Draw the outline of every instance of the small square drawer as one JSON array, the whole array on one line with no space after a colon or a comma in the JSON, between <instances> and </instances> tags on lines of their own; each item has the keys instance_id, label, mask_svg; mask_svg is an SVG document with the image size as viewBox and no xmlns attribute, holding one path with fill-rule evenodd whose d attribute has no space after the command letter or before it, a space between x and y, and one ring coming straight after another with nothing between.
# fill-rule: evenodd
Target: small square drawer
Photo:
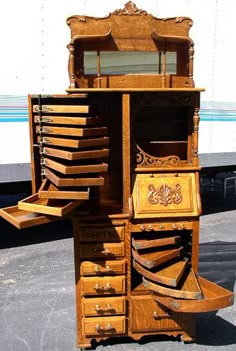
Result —
<instances>
[{"instance_id":1,"label":"small square drawer","mask_svg":"<svg viewBox=\"0 0 236 351\"><path fill-rule=\"evenodd\" d=\"M80 257L82 258L86 258L90 257L94 258L98 257L101 258L105 258L109 257L110 258L115 257L124 256L124 243L122 242L120 243L97 243L85 244L81 244L79 249L80 251Z\"/></svg>"},{"instance_id":2,"label":"small square drawer","mask_svg":"<svg viewBox=\"0 0 236 351\"><path fill-rule=\"evenodd\" d=\"M89 261L85 261L81 263L80 270L81 275L98 275L125 274L126 270L126 267L125 260L107 260L105 261L92 261L94 262Z\"/></svg>"},{"instance_id":3,"label":"small square drawer","mask_svg":"<svg viewBox=\"0 0 236 351\"><path fill-rule=\"evenodd\" d=\"M147 331L149 332L159 330L169 330L167 329L176 330L187 329L191 322L191 314L173 313L166 308L162 308L160 304L155 301L152 296L133 296L131 301L132 315L132 322L131 327L133 332L143 332Z\"/></svg>"},{"instance_id":4,"label":"small square drawer","mask_svg":"<svg viewBox=\"0 0 236 351\"><path fill-rule=\"evenodd\" d=\"M83 313L85 317L92 316L115 315L121 315L125 314L126 310L126 301L124 296L119 296L121 297L108 297L83 299L82 301L83 309Z\"/></svg>"},{"instance_id":5,"label":"small square drawer","mask_svg":"<svg viewBox=\"0 0 236 351\"><path fill-rule=\"evenodd\" d=\"M104 295L125 294L126 290L126 280L125 276L116 276L114 277L109 276L105 277L85 277L81 278L81 290L82 295Z\"/></svg>"},{"instance_id":6,"label":"small square drawer","mask_svg":"<svg viewBox=\"0 0 236 351\"><path fill-rule=\"evenodd\" d=\"M81 241L98 241L105 242L103 241L112 242L117 241L124 240L124 226L109 226L111 227L105 226L107 227L80 227L79 232L79 236Z\"/></svg>"},{"instance_id":7,"label":"small square drawer","mask_svg":"<svg viewBox=\"0 0 236 351\"><path fill-rule=\"evenodd\" d=\"M124 334L126 331L126 320L125 316L116 316L114 317L97 317L85 318L83 323L84 329L84 334L87 335L103 336L104 335L113 336L117 334Z\"/></svg>"}]
</instances>

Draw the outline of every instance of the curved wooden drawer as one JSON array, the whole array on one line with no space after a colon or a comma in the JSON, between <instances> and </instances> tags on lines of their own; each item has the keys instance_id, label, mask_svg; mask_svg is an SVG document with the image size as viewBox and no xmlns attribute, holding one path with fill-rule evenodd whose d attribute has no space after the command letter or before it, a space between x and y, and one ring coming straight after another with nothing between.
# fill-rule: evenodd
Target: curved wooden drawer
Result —
<instances>
[{"instance_id":1,"label":"curved wooden drawer","mask_svg":"<svg viewBox=\"0 0 236 351\"><path fill-rule=\"evenodd\" d=\"M84 316L94 316L113 315L121 315L125 314L126 310L126 302L125 297L122 296L118 297L109 297L82 299L83 312Z\"/></svg>"},{"instance_id":2,"label":"curved wooden drawer","mask_svg":"<svg viewBox=\"0 0 236 351\"><path fill-rule=\"evenodd\" d=\"M126 290L126 277L124 276L112 276L114 277L108 276L104 277L85 277L81 278L81 294L84 295L104 295L125 294Z\"/></svg>"},{"instance_id":3,"label":"curved wooden drawer","mask_svg":"<svg viewBox=\"0 0 236 351\"><path fill-rule=\"evenodd\" d=\"M93 335L98 336L107 335L112 336L118 334L124 334L126 331L126 320L125 316L117 316L115 317L97 317L85 318L83 323L84 333L86 335Z\"/></svg>"},{"instance_id":4,"label":"curved wooden drawer","mask_svg":"<svg viewBox=\"0 0 236 351\"><path fill-rule=\"evenodd\" d=\"M157 266L169 261L175 258L180 257L180 252L181 254L182 247L178 248L170 249L166 250L162 250L153 252L144 253L140 253L136 250L132 249L132 257L142 265L150 269Z\"/></svg>"},{"instance_id":5,"label":"curved wooden drawer","mask_svg":"<svg viewBox=\"0 0 236 351\"><path fill-rule=\"evenodd\" d=\"M133 267L143 276L157 283L159 283L174 287L176 287L184 273L187 265L188 261L187 259L184 260L180 259L179 261L175 261L170 263L167 267L159 269L158 268L154 270L148 270L146 269L134 260L133 261Z\"/></svg>"},{"instance_id":6,"label":"curved wooden drawer","mask_svg":"<svg viewBox=\"0 0 236 351\"><path fill-rule=\"evenodd\" d=\"M171 296L164 296L157 293L154 293L153 297L159 302L170 309L176 312L193 313L214 311L220 309L233 305L234 299L234 293L224 288L220 287L220 286L201 277L198 277L198 281L203 294L203 299L199 300L189 300L174 298L169 297Z\"/></svg>"},{"instance_id":7,"label":"curved wooden drawer","mask_svg":"<svg viewBox=\"0 0 236 351\"><path fill-rule=\"evenodd\" d=\"M81 275L101 275L121 274L125 274L126 270L126 267L125 260L108 260L104 261L92 261L94 262L89 261L85 261L81 263L80 270Z\"/></svg>"},{"instance_id":8,"label":"curved wooden drawer","mask_svg":"<svg viewBox=\"0 0 236 351\"><path fill-rule=\"evenodd\" d=\"M200 285L199 284L197 278L194 273L193 270L190 269L181 280L181 283L175 288L163 286L156 283L154 283L145 278L143 278L143 285L147 288L155 292L157 292L167 296L178 297L176 298L188 299L199 300L203 298L203 296Z\"/></svg>"}]
</instances>

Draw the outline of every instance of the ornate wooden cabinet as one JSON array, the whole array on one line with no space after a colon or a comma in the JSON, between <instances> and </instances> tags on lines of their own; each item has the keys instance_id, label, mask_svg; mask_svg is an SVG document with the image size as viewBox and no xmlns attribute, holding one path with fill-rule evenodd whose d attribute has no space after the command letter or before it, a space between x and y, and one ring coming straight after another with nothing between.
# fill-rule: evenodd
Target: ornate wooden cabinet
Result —
<instances>
[{"instance_id":1,"label":"ornate wooden cabinet","mask_svg":"<svg viewBox=\"0 0 236 351\"><path fill-rule=\"evenodd\" d=\"M110 337L130 336L135 339L151 334L181 335L184 341L192 341L195 336L195 313L220 309L233 304L233 293L198 276L199 217L201 213L201 204L199 183L198 134L200 99L201 89L195 88L193 78L193 43L189 36L192 21L186 17L158 19L138 8L130 1L124 8L100 19L83 16L73 16L66 20L71 30L71 40L69 44L69 69L70 85L65 95L49 95L29 96L29 106L32 162L33 196L19 202L17 206L1 209L1 215L19 228L45 223L67 215L73 220L75 260L77 320L77 346L88 348L94 338L98 341Z\"/></svg>"}]
</instances>

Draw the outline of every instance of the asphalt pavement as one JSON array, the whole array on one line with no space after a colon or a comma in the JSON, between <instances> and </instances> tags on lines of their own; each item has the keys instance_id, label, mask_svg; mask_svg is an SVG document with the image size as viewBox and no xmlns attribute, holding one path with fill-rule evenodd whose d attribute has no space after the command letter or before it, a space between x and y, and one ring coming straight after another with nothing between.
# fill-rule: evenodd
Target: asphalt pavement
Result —
<instances>
[{"instance_id":1,"label":"asphalt pavement","mask_svg":"<svg viewBox=\"0 0 236 351\"><path fill-rule=\"evenodd\" d=\"M75 302L74 271L73 242L70 223L65 221L23 230L18 230L0 218L0 351L73 351L78 350L75 345L76 331ZM203 205L203 214L201 218L200 235L199 274L222 286L235 291L236 262L236 196L230 193L225 200L222 193L207 192L202 195ZM199 314L197 320L197 337L194 343L186 344L168 336L145 337L138 342L127 338L110 339L101 344L96 345L96 351L159 351L203 351L208 350L231 351L236 350L236 305L214 312ZM16 196L0 195L0 207L11 205L16 201ZM19 193L18 198L25 195Z\"/></svg>"}]
</instances>

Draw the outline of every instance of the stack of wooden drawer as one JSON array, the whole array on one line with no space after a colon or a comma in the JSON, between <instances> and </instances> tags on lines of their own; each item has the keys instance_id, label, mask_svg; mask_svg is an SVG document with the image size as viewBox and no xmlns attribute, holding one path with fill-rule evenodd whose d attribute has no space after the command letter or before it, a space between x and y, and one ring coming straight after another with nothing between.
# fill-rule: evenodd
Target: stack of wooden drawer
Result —
<instances>
[{"instance_id":1,"label":"stack of wooden drawer","mask_svg":"<svg viewBox=\"0 0 236 351\"><path fill-rule=\"evenodd\" d=\"M79 225L78 220L74 219L75 252L79 252L79 261L76 262L77 288L77 311L82 314L79 319L79 327L85 337L113 336L126 333L126 273L125 248L124 244L125 236L125 223L117 221L113 223L99 223L93 224L85 223Z\"/></svg>"},{"instance_id":2,"label":"stack of wooden drawer","mask_svg":"<svg viewBox=\"0 0 236 351\"><path fill-rule=\"evenodd\" d=\"M85 94L85 97L77 99L77 105L72 104L73 101L66 99L62 99L58 102L49 100L39 96L37 103L32 102L32 120L35 136L35 144L39 149L41 169L41 174L48 180L42 184L39 193L39 197L44 198L89 200L89 190L90 186L99 186L104 184L104 180L99 173L108 171L108 164L104 161L109 155L109 150L107 147L109 140L107 127L103 126L101 118L96 115L96 109L90 104Z\"/></svg>"}]
</instances>

